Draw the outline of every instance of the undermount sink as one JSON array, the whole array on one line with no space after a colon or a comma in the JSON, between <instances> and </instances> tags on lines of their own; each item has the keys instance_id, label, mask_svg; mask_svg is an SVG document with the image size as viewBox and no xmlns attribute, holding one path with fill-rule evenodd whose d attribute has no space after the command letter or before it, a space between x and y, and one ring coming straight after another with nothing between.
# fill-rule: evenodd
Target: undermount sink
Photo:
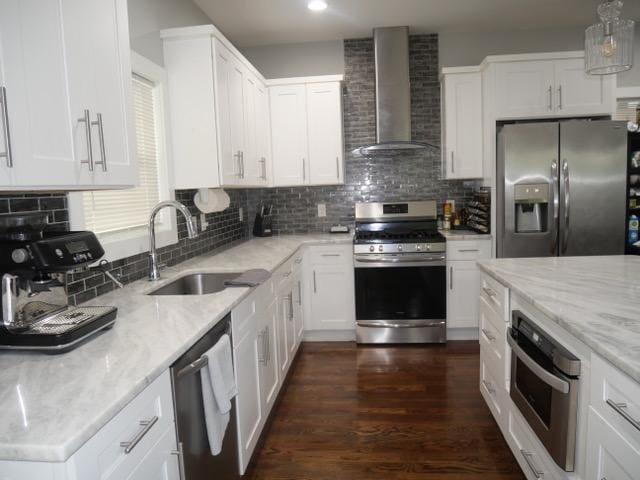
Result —
<instances>
[{"instance_id":1,"label":"undermount sink","mask_svg":"<svg viewBox=\"0 0 640 480\"><path fill-rule=\"evenodd\" d=\"M149 293L149 295L201 295L219 292L226 288L225 281L231 280L241 275L241 273L197 273L183 276Z\"/></svg>"}]
</instances>

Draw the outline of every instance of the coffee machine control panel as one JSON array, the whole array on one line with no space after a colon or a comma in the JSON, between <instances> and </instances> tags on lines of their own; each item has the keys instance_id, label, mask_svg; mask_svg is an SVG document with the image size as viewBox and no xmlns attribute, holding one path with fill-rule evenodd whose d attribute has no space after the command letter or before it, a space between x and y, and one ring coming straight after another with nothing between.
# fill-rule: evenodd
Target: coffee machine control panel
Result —
<instances>
[{"instance_id":1,"label":"coffee machine control panel","mask_svg":"<svg viewBox=\"0 0 640 480\"><path fill-rule=\"evenodd\" d=\"M77 267L92 263L98 260L104 255L104 251L95 235L91 232L85 231L79 232L64 232L48 235L44 238L30 243L27 247L34 265L38 269L50 271L60 271Z\"/></svg>"}]
</instances>

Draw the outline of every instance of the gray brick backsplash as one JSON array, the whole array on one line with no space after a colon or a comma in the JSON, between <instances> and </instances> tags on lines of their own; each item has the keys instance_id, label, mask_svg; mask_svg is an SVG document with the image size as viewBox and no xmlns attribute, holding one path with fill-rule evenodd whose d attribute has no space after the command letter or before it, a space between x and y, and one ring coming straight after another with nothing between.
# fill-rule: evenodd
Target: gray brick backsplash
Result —
<instances>
[{"instance_id":1,"label":"gray brick backsplash","mask_svg":"<svg viewBox=\"0 0 640 480\"><path fill-rule=\"evenodd\" d=\"M441 180L440 150L415 153L406 152L372 157L362 157L351 153L354 148L374 142L376 138L374 49L372 39L357 39L344 41L345 77L343 91L343 117L345 148L345 184L340 186L299 187L251 190L246 191L250 222L261 204L274 204L273 230L277 233L327 232L331 225L339 223L352 225L354 218L354 204L358 202L381 201L401 201L435 199L440 205L448 198L463 204L470 199L475 183L471 182ZM434 35L415 35L410 37L411 116L413 140L440 146L440 88L438 76L438 36ZM326 204L327 217L317 217L318 203Z\"/></svg>"}]
</instances>

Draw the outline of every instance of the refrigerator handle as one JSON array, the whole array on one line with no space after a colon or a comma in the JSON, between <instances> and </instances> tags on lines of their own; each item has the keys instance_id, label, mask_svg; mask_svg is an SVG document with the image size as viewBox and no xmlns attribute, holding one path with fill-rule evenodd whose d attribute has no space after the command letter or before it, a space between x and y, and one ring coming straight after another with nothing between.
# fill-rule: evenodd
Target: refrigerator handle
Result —
<instances>
[{"instance_id":1,"label":"refrigerator handle","mask_svg":"<svg viewBox=\"0 0 640 480\"><path fill-rule=\"evenodd\" d=\"M554 158L551 163L552 196L553 220L553 230L551 249L552 255L556 255L557 251L559 231L559 202L558 181L559 183L558 174L558 161Z\"/></svg>"},{"instance_id":2,"label":"refrigerator handle","mask_svg":"<svg viewBox=\"0 0 640 480\"><path fill-rule=\"evenodd\" d=\"M563 171L564 193L564 218L563 241L562 254L566 253L568 245L570 230L570 187L569 170L568 161L565 159L563 159Z\"/></svg>"}]
</instances>

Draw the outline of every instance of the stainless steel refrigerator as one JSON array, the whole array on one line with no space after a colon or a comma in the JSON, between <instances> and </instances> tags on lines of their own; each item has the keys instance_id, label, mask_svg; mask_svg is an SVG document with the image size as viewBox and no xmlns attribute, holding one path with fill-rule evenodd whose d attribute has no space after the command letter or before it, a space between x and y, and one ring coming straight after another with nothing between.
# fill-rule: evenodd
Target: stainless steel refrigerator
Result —
<instances>
[{"instance_id":1,"label":"stainless steel refrigerator","mask_svg":"<svg viewBox=\"0 0 640 480\"><path fill-rule=\"evenodd\" d=\"M625 122L608 121L568 120L570 121L525 123L503 125L499 130L497 154L497 257L526 257L624 254L625 220L627 134Z\"/></svg>"}]
</instances>

